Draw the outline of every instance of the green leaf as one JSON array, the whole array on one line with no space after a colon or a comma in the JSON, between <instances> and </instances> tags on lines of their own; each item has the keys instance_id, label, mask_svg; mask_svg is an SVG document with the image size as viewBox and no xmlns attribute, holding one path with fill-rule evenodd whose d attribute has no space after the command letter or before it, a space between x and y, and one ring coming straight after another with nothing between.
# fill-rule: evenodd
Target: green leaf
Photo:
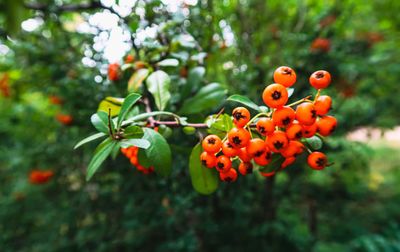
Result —
<instances>
[{"instance_id":1,"label":"green leaf","mask_svg":"<svg viewBox=\"0 0 400 252\"><path fill-rule=\"evenodd\" d=\"M99 131L107 134L109 133L108 124L108 115L106 112L100 111L91 116L91 121L94 127ZM113 121L111 121L112 126L113 130L115 127L113 123Z\"/></svg>"},{"instance_id":2,"label":"green leaf","mask_svg":"<svg viewBox=\"0 0 400 252\"><path fill-rule=\"evenodd\" d=\"M191 69L190 68L188 75L188 77L186 83L183 87L181 92L182 96L182 97L186 97L191 94L192 91L194 90L198 90L202 80L203 80L206 71L204 67L195 67Z\"/></svg>"},{"instance_id":3,"label":"green leaf","mask_svg":"<svg viewBox=\"0 0 400 252\"><path fill-rule=\"evenodd\" d=\"M146 156L150 162L151 166L153 166L156 173L164 177L168 176L171 172L172 160L171 151L169 145L163 136L157 132L152 129L148 128L144 128L144 134L143 139L150 141L150 147L147 149L145 151Z\"/></svg>"},{"instance_id":4,"label":"green leaf","mask_svg":"<svg viewBox=\"0 0 400 252\"><path fill-rule=\"evenodd\" d=\"M155 100L156 105L158 109L163 110L166 106L171 97L171 95L169 91L171 81L169 76L163 71L159 70L155 72L154 72L147 78L146 83L147 87L149 91L153 96Z\"/></svg>"},{"instance_id":5,"label":"green leaf","mask_svg":"<svg viewBox=\"0 0 400 252\"><path fill-rule=\"evenodd\" d=\"M205 111L210 109L214 109L220 105L224 99L227 91L224 87L217 83L212 83L200 89L198 93L193 97L186 100L183 104L179 112L179 113L184 114L193 114Z\"/></svg>"},{"instance_id":6,"label":"green leaf","mask_svg":"<svg viewBox=\"0 0 400 252\"><path fill-rule=\"evenodd\" d=\"M310 149L317 150L318 150L322 148L323 144L322 140L317 136L313 136L309 138L306 138L304 141L312 148Z\"/></svg>"},{"instance_id":7,"label":"green leaf","mask_svg":"<svg viewBox=\"0 0 400 252\"><path fill-rule=\"evenodd\" d=\"M118 128L119 129L121 125L127 114L131 108L141 97L141 95L140 94L132 93L125 98L123 103L122 104L120 112L118 116L117 126Z\"/></svg>"},{"instance_id":8,"label":"green leaf","mask_svg":"<svg viewBox=\"0 0 400 252\"><path fill-rule=\"evenodd\" d=\"M200 159L200 155L202 151L200 144L197 144L193 149L190 156L189 161L189 170L193 187L196 191L202 194L208 195L216 191L218 187L219 183L218 172L214 169L210 169L202 165Z\"/></svg>"},{"instance_id":9,"label":"green leaf","mask_svg":"<svg viewBox=\"0 0 400 252\"><path fill-rule=\"evenodd\" d=\"M125 121L124 121L123 125L126 125L131 123L134 122L146 119L152 116L161 115L165 115L174 117L177 116L173 113L164 111L152 111L154 112L143 113L130 118Z\"/></svg>"},{"instance_id":10,"label":"green leaf","mask_svg":"<svg viewBox=\"0 0 400 252\"><path fill-rule=\"evenodd\" d=\"M158 66L166 67L169 66L177 66L179 65L179 61L177 59L169 58L170 59L165 59L157 63Z\"/></svg>"},{"instance_id":11,"label":"green leaf","mask_svg":"<svg viewBox=\"0 0 400 252\"><path fill-rule=\"evenodd\" d=\"M122 98L111 97L107 97L99 103L98 111L102 111L107 113L108 115L110 108L111 110L111 116L113 117L119 114L120 108L121 110L121 105L124 99Z\"/></svg>"},{"instance_id":12,"label":"green leaf","mask_svg":"<svg viewBox=\"0 0 400 252\"><path fill-rule=\"evenodd\" d=\"M131 146L135 146L144 149L148 149L150 146L150 142L148 140L144 139L124 139L119 142L121 148L127 148Z\"/></svg>"},{"instance_id":13,"label":"green leaf","mask_svg":"<svg viewBox=\"0 0 400 252\"><path fill-rule=\"evenodd\" d=\"M123 133L124 138L129 138L127 139L136 138L142 138L144 134L143 129L141 127L134 125L127 127L124 131L124 135Z\"/></svg>"},{"instance_id":14,"label":"green leaf","mask_svg":"<svg viewBox=\"0 0 400 252\"><path fill-rule=\"evenodd\" d=\"M115 160L118 155L120 152L120 147L117 143L113 148L111 152L111 154L110 154L112 159Z\"/></svg>"},{"instance_id":15,"label":"green leaf","mask_svg":"<svg viewBox=\"0 0 400 252\"><path fill-rule=\"evenodd\" d=\"M231 116L227 114L221 114L217 119L216 116L218 115L213 115L207 118L206 124L209 125L209 133L212 134L216 134L225 133L229 131L233 128L233 124Z\"/></svg>"},{"instance_id":16,"label":"green leaf","mask_svg":"<svg viewBox=\"0 0 400 252\"><path fill-rule=\"evenodd\" d=\"M94 174L98 169L100 166L104 161L110 154L117 142L112 140L111 138L108 138L98 145L96 149L93 157L88 166L87 171L86 180L89 181Z\"/></svg>"},{"instance_id":17,"label":"green leaf","mask_svg":"<svg viewBox=\"0 0 400 252\"><path fill-rule=\"evenodd\" d=\"M186 34L180 34L174 38L172 42L174 43L177 42L183 47L190 48L194 48L196 46L196 42L194 38L190 35Z\"/></svg>"},{"instance_id":18,"label":"green leaf","mask_svg":"<svg viewBox=\"0 0 400 252\"><path fill-rule=\"evenodd\" d=\"M259 171L262 172L269 172L276 171L279 169L280 169L282 162L283 164L284 159L281 155L277 153L273 153L271 162L267 165L262 167L260 167Z\"/></svg>"},{"instance_id":19,"label":"green leaf","mask_svg":"<svg viewBox=\"0 0 400 252\"><path fill-rule=\"evenodd\" d=\"M135 92L139 89L143 82L145 80L149 73L149 70L145 68L143 68L134 72L130 78L128 82L128 84L127 88L128 92Z\"/></svg>"},{"instance_id":20,"label":"green leaf","mask_svg":"<svg viewBox=\"0 0 400 252\"><path fill-rule=\"evenodd\" d=\"M100 132L98 133L85 138L79 142L74 146L74 149L76 149L85 144L92 141L102 137L105 136L106 136L106 134L102 132Z\"/></svg>"},{"instance_id":21,"label":"green leaf","mask_svg":"<svg viewBox=\"0 0 400 252\"><path fill-rule=\"evenodd\" d=\"M244 105L257 111L260 111L260 109L258 105L253 102L248 98L247 97L235 94L236 95L232 95L226 99L228 100L226 101L232 101L240 103Z\"/></svg>"}]
</instances>

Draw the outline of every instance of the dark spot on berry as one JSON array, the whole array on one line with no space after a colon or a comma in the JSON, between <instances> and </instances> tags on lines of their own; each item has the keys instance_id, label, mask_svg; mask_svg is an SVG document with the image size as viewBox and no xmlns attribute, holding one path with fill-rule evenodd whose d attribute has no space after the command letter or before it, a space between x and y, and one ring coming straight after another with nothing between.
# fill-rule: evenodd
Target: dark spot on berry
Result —
<instances>
[{"instance_id":1,"label":"dark spot on berry","mask_svg":"<svg viewBox=\"0 0 400 252\"><path fill-rule=\"evenodd\" d=\"M233 140L232 138L234 144L236 145L240 145L242 141L240 138L241 137L236 136L234 138L233 136Z\"/></svg>"},{"instance_id":2,"label":"dark spot on berry","mask_svg":"<svg viewBox=\"0 0 400 252\"><path fill-rule=\"evenodd\" d=\"M264 134L266 132L265 127L260 126L258 129L261 134Z\"/></svg>"},{"instance_id":3,"label":"dark spot on berry","mask_svg":"<svg viewBox=\"0 0 400 252\"><path fill-rule=\"evenodd\" d=\"M247 116L243 116L241 112L235 112L233 115L234 118L238 121L243 118L244 120L246 117Z\"/></svg>"},{"instance_id":4,"label":"dark spot on berry","mask_svg":"<svg viewBox=\"0 0 400 252\"><path fill-rule=\"evenodd\" d=\"M325 76L323 72L317 72L315 76L316 76L317 79L325 78L323 77Z\"/></svg>"},{"instance_id":5,"label":"dark spot on berry","mask_svg":"<svg viewBox=\"0 0 400 252\"><path fill-rule=\"evenodd\" d=\"M226 182L230 182L234 180L230 177L227 177L223 180Z\"/></svg>"},{"instance_id":6,"label":"dark spot on berry","mask_svg":"<svg viewBox=\"0 0 400 252\"><path fill-rule=\"evenodd\" d=\"M208 141L208 143L214 145L216 141L217 140L213 138L209 138Z\"/></svg>"},{"instance_id":7,"label":"dark spot on berry","mask_svg":"<svg viewBox=\"0 0 400 252\"><path fill-rule=\"evenodd\" d=\"M315 109L311 110L311 112L312 118L316 118L317 116L317 111Z\"/></svg>"},{"instance_id":8,"label":"dark spot on berry","mask_svg":"<svg viewBox=\"0 0 400 252\"><path fill-rule=\"evenodd\" d=\"M310 134L310 131L306 130L304 132L305 136L306 135Z\"/></svg>"},{"instance_id":9,"label":"dark spot on berry","mask_svg":"<svg viewBox=\"0 0 400 252\"><path fill-rule=\"evenodd\" d=\"M290 124L291 120L291 119L289 116L287 117L282 120L282 124L286 126L286 125Z\"/></svg>"},{"instance_id":10,"label":"dark spot on berry","mask_svg":"<svg viewBox=\"0 0 400 252\"><path fill-rule=\"evenodd\" d=\"M218 161L217 166L219 169L223 169L224 168L224 164L220 162L219 163Z\"/></svg>"},{"instance_id":11,"label":"dark spot on berry","mask_svg":"<svg viewBox=\"0 0 400 252\"><path fill-rule=\"evenodd\" d=\"M227 147L233 149L233 145L229 142L227 143Z\"/></svg>"},{"instance_id":12,"label":"dark spot on berry","mask_svg":"<svg viewBox=\"0 0 400 252\"><path fill-rule=\"evenodd\" d=\"M282 73L285 75L292 75L292 70L288 68L284 68Z\"/></svg>"},{"instance_id":13,"label":"dark spot on berry","mask_svg":"<svg viewBox=\"0 0 400 252\"><path fill-rule=\"evenodd\" d=\"M272 154L269 152L267 152L265 156L265 159L268 160L272 158Z\"/></svg>"},{"instance_id":14,"label":"dark spot on berry","mask_svg":"<svg viewBox=\"0 0 400 252\"><path fill-rule=\"evenodd\" d=\"M281 97L281 92L277 91L274 91L271 96L273 96L271 97L275 100L279 100Z\"/></svg>"},{"instance_id":15,"label":"dark spot on berry","mask_svg":"<svg viewBox=\"0 0 400 252\"><path fill-rule=\"evenodd\" d=\"M205 160L201 160L202 165L206 166L207 165L207 161Z\"/></svg>"},{"instance_id":16,"label":"dark spot on berry","mask_svg":"<svg viewBox=\"0 0 400 252\"><path fill-rule=\"evenodd\" d=\"M277 141L273 143L274 147L278 150L282 148L284 144L282 143L284 142L278 141Z\"/></svg>"},{"instance_id":17,"label":"dark spot on berry","mask_svg":"<svg viewBox=\"0 0 400 252\"><path fill-rule=\"evenodd\" d=\"M296 138L298 139L302 137L302 131L298 131L295 135Z\"/></svg>"},{"instance_id":18,"label":"dark spot on berry","mask_svg":"<svg viewBox=\"0 0 400 252\"><path fill-rule=\"evenodd\" d=\"M317 166L320 167L324 167L326 163L326 160L323 158L318 158L316 161Z\"/></svg>"},{"instance_id":19,"label":"dark spot on berry","mask_svg":"<svg viewBox=\"0 0 400 252\"><path fill-rule=\"evenodd\" d=\"M255 154L254 153L255 157L259 157L265 152L261 150L259 152L258 150Z\"/></svg>"}]
</instances>

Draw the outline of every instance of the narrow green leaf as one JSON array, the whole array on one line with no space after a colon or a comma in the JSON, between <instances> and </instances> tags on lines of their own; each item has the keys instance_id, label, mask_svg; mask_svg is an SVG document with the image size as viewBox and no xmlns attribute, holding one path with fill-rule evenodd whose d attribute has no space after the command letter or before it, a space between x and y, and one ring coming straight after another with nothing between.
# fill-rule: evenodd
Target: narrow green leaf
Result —
<instances>
[{"instance_id":1,"label":"narrow green leaf","mask_svg":"<svg viewBox=\"0 0 400 252\"><path fill-rule=\"evenodd\" d=\"M311 148L311 149L316 150L318 150L322 148L323 144L322 140L317 136L311 136L313 137L307 138L304 140L306 144L307 143Z\"/></svg>"},{"instance_id":2,"label":"narrow green leaf","mask_svg":"<svg viewBox=\"0 0 400 252\"><path fill-rule=\"evenodd\" d=\"M124 138L129 138L127 139L136 138L142 138L144 134L143 129L141 127L134 125L127 127L124 131L124 135L123 133Z\"/></svg>"},{"instance_id":3,"label":"narrow green leaf","mask_svg":"<svg viewBox=\"0 0 400 252\"><path fill-rule=\"evenodd\" d=\"M235 94L236 95L232 95L226 99L228 100L226 101L232 101L240 103L244 105L257 111L260 111L260 109L258 105L253 102L248 98L247 97Z\"/></svg>"},{"instance_id":4,"label":"narrow green leaf","mask_svg":"<svg viewBox=\"0 0 400 252\"><path fill-rule=\"evenodd\" d=\"M214 109L220 105L224 99L227 91L224 87L217 83L212 83L200 89L198 93L193 97L186 100L183 104L179 112L179 113L184 114L194 114L212 109Z\"/></svg>"},{"instance_id":5,"label":"narrow green leaf","mask_svg":"<svg viewBox=\"0 0 400 252\"><path fill-rule=\"evenodd\" d=\"M134 122L146 119L152 116L161 115L171 116L175 117L175 114L170 112L162 111L152 111L154 112L143 113L130 118L128 120L124 121L123 125L127 125L133 122Z\"/></svg>"},{"instance_id":6,"label":"narrow green leaf","mask_svg":"<svg viewBox=\"0 0 400 252\"><path fill-rule=\"evenodd\" d=\"M158 66L166 67L169 66L177 66L179 65L179 61L177 59L169 58L170 59L165 59L157 63Z\"/></svg>"},{"instance_id":7,"label":"narrow green leaf","mask_svg":"<svg viewBox=\"0 0 400 252\"><path fill-rule=\"evenodd\" d=\"M119 129L121 125L127 114L131 108L141 97L141 95L140 94L132 93L125 98L123 103L122 104L120 112L118 116L117 126L118 128Z\"/></svg>"},{"instance_id":8,"label":"narrow green leaf","mask_svg":"<svg viewBox=\"0 0 400 252\"><path fill-rule=\"evenodd\" d=\"M87 171L86 180L89 181L94 174L98 169L100 166L104 161L110 154L117 142L112 140L111 138L108 138L98 145L96 149L93 157L88 166Z\"/></svg>"},{"instance_id":9,"label":"narrow green leaf","mask_svg":"<svg viewBox=\"0 0 400 252\"><path fill-rule=\"evenodd\" d=\"M139 89L143 82L145 80L149 73L149 71L147 68L143 68L134 72L130 78L128 82L128 84L127 88L128 92L135 92Z\"/></svg>"},{"instance_id":10,"label":"narrow green leaf","mask_svg":"<svg viewBox=\"0 0 400 252\"><path fill-rule=\"evenodd\" d=\"M196 191L202 194L208 195L216 191L218 187L219 183L218 172L214 169L210 169L202 165L200 159L200 155L202 151L199 143L193 149L190 156L189 161L189 171L193 187Z\"/></svg>"},{"instance_id":11,"label":"narrow green leaf","mask_svg":"<svg viewBox=\"0 0 400 252\"><path fill-rule=\"evenodd\" d=\"M169 175L171 173L172 165L172 160L171 151L169 145L163 136L157 132L152 129L148 128L144 128L144 134L143 139L150 141L150 147L145 150L146 157L148 158L156 173L164 177Z\"/></svg>"},{"instance_id":12,"label":"narrow green leaf","mask_svg":"<svg viewBox=\"0 0 400 252\"><path fill-rule=\"evenodd\" d=\"M91 117L91 121L94 127L99 131L107 134L109 133L108 124L108 115L107 113L102 111L98 111L97 113L92 115ZM113 121L111 121L112 126L113 130L115 127Z\"/></svg>"},{"instance_id":13,"label":"narrow green leaf","mask_svg":"<svg viewBox=\"0 0 400 252\"><path fill-rule=\"evenodd\" d=\"M260 167L259 171L262 172L269 172L276 171L281 168L280 167L284 160L284 157L277 153L273 153L272 156L272 160L268 165L261 167Z\"/></svg>"},{"instance_id":14,"label":"narrow green leaf","mask_svg":"<svg viewBox=\"0 0 400 252\"><path fill-rule=\"evenodd\" d=\"M106 134L102 132L100 132L98 133L85 138L79 142L74 146L74 149L76 149L85 144L102 137L105 136L106 136Z\"/></svg>"},{"instance_id":15,"label":"narrow green leaf","mask_svg":"<svg viewBox=\"0 0 400 252\"><path fill-rule=\"evenodd\" d=\"M159 71L154 72L147 78L146 83L147 87L149 91L153 96L154 97L157 108L161 110L164 110L167 104L171 97L171 95L169 91L170 85L171 80L167 73L163 72L165 71L157 70Z\"/></svg>"},{"instance_id":16,"label":"narrow green leaf","mask_svg":"<svg viewBox=\"0 0 400 252\"><path fill-rule=\"evenodd\" d=\"M133 146L135 146L144 149L148 149L150 146L150 142L148 140L144 139L123 139L125 140L121 140L119 143L122 148L127 148Z\"/></svg>"}]
</instances>

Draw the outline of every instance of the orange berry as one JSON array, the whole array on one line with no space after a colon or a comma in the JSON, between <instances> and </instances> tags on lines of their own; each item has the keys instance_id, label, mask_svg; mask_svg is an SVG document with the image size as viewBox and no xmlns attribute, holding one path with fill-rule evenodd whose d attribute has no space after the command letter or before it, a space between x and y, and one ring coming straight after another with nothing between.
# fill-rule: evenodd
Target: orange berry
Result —
<instances>
[{"instance_id":1,"label":"orange berry","mask_svg":"<svg viewBox=\"0 0 400 252\"><path fill-rule=\"evenodd\" d=\"M202 142L202 146L204 150L205 151L214 154L212 153L216 153L220 151L222 145L222 141L221 140L218 136L214 135L208 135L207 138L206 136Z\"/></svg>"},{"instance_id":2,"label":"orange berry","mask_svg":"<svg viewBox=\"0 0 400 252\"><path fill-rule=\"evenodd\" d=\"M267 148L261 155L254 157L254 162L259 165L261 166L265 166L269 164L272 160L272 153Z\"/></svg>"},{"instance_id":3,"label":"orange berry","mask_svg":"<svg viewBox=\"0 0 400 252\"><path fill-rule=\"evenodd\" d=\"M313 136L314 136L318 129L317 124L316 122L311 125L309 126L304 125L302 126L303 130L303 137L305 138L309 138Z\"/></svg>"},{"instance_id":4,"label":"orange berry","mask_svg":"<svg viewBox=\"0 0 400 252\"><path fill-rule=\"evenodd\" d=\"M296 161L296 158L294 157L288 157L288 159L287 157L281 165L281 169L284 169L288 166L292 164Z\"/></svg>"},{"instance_id":5,"label":"orange berry","mask_svg":"<svg viewBox=\"0 0 400 252\"><path fill-rule=\"evenodd\" d=\"M310 167L315 170L321 170L325 168L327 164L327 158L325 154L320 152L314 152L310 154L307 159L307 162Z\"/></svg>"},{"instance_id":6,"label":"orange berry","mask_svg":"<svg viewBox=\"0 0 400 252\"><path fill-rule=\"evenodd\" d=\"M235 169L233 168L231 168L228 172L224 173L223 173L218 174L220 175L220 179L225 182L232 182L236 181L237 177L237 173Z\"/></svg>"},{"instance_id":7,"label":"orange berry","mask_svg":"<svg viewBox=\"0 0 400 252\"><path fill-rule=\"evenodd\" d=\"M285 127L291 124L292 122L295 118L295 111L290 107L284 106L284 107L276 109L273 113L272 118L273 121L276 126L281 127Z\"/></svg>"},{"instance_id":8,"label":"orange berry","mask_svg":"<svg viewBox=\"0 0 400 252\"><path fill-rule=\"evenodd\" d=\"M314 105L310 102L306 102L297 106L296 111L296 119L300 124L305 125L311 125L316 121L317 115Z\"/></svg>"},{"instance_id":9,"label":"orange berry","mask_svg":"<svg viewBox=\"0 0 400 252\"><path fill-rule=\"evenodd\" d=\"M315 109L317 113L317 115L322 116L322 115L326 115L329 111L331 109L332 101L331 97L330 97L326 95L322 95L324 96L319 96L314 104Z\"/></svg>"},{"instance_id":10,"label":"orange berry","mask_svg":"<svg viewBox=\"0 0 400 252\"><path fill-rule=\"evenodd\" d=\"M249 144L250 137L250 133L246 130L242 128L233 128L229 131L228 135L228 139L230 143L235 147L233 148L241 148L247 146L248 142Z\"/></svg>"},{"instance_id":11,"label":"orange berry","mask_svg":"<svg viewBox=\"0 0 400 252\"><path fill-rule=\"evenodd\" d=\"M131 54L128 54L125 59L125 62L126 64L131 63L135 61L135 56Z\"/></svg>"},{"instance_id":12,"label":"orange berry","mask_svg":"<svg viewBox=\"0 0 400 252\"><path fill-rule=\"evenodd\" d=\"M128 151L128 148L120 148L122 154L123 153L125 156Z\"/></svg>"},{"instance_id":13,"label":"orange berry","mask_svg":"<svg viewBox=\"0 0 400 252\"><path fill-rule=\"evenodd\" d=\"M256 126L257 129L260 134L265 136L266 135L272 134L275 130L275 126L273 120L272 120L268 118L264 117L265 118L261 118L257 121Z\"/></svg>"},{"instance_id":14,"label":"orange berry","mask_svg":"<svg viewBox=\"0 0 400 252\"><path fill-rule=\"evenodd\" d=\"M132 156L130 159L130 163L135 166L137 166L139 164L138 159L138 157L136 156Z\"/></svg>"},{"instance_id":15,"label":"orange berry","mask_svg":"<svg viewBox=\"0 0 400 252\"><path fill-rule=\"evenodd\" d=\"M54 95L50 95L52 96L49 96L49 99L50 103L55 105L59 105L63 104L63 100L59 97Z\"/></svg>"},{"instance_id":16,"label":"orange berry","mask_svg":"<svg viewBox=\"0 0 400 252\"><path fill-rule=\"evenodd\" d=\"M217 170L218 171L222 173L227 172L229 171L232 166L232 162L231 162L230 158L223 155L222 155L217 158L217 163L215 167Z\"/></svg>"},{"instance_id":17,"label":"orange berry","mask_svg":"<svg viewBox=\"0 0 400 252\"><path fill-rule=\"evenodd\" d=\"M249 154L248 155L247 148L245 147L238 149L238 157L244 162L250 162L252 158Z\"/></svg>"},{"instance_id":18,"label":"orange berry","mask_svg":"<svg viewBox=\"0 0 400 252\"><path fill-rule=\"evenodd\" d=\"M289 141L289 142L286 148L280 151L280 152L283 157L287 158L295 156L301 151L300 153L302 152L303 144L297 141Z\"/></svg>"},{"instance_id":19,"label":"orange berry","mask_svg":"<svg viewBox=\"0 0 400 252\"><path fill-rule=\"evenodd\" d=\"M250 113L246 108L242 107L238 107L234 109L232 113L233 119L234 117L233 121L236 126L240 128L244 127L249 121L250 119Z\"/></svg>"},{"instance_id":20,"label":"orange berry","mask_svg":"<svg viewBox=\"0 0 400 252\"><path fill-rule=\"evenodd\" d=\"M288 139L285 133L281 131L275 131L272 135L268 136L266 142L269 149L274 152L279 152L287 147L288 143Z\"/></svg>"},{"instance_id":21,"label":"orange berry","mask_svg":"<svg viewBox=\"0 0 400 252\"><path fill-rule=\"evenodd\" d=\"M258 157L262 155L265 151L266 146L264 141L262 139L258 138L254 138L253 140L252 138L246 148L248 154L252 157Z\"/></svg>"},{"instance_id":22,"label":"orange berry","mask_svg":"<svg viewBox=\"0 0 400 252\"><path fill-rule=\"evenodd\" d=\"M283 106L287 103L288 99L288 93L285 86L278 84L275 83L268 86L264 89L262 96L264 103L268 106L272 108L278 108Z\"/></svg>"},{"instance_id":23,"label":"orange berry","mask_svg":"<svg viewBox=\"0 0 400 252\"><path fill-rule=\"evenodd\" d=\"M61 123L65 125L71 125L73 121L73 117L71 115L65 114L57 114L56 117L57 120Z\"/></svg>"},{"instance_id":24,"label":"orange berry","mask_svg":"<svg viewBox=\"0 0 400 252\"><path fill-rule=\"evenodd\" d=\"M202 165L207 166L205 167L211 168L215 167L217 163L217 159L214 154L209 153L205 151L200 155L200 158Z\"/></svg>"},{"instance_id":25,"label":"orange berry","mask_svg":"<svg viewBox=\"0 0 400 252\"><path fill-rule=\"evenodd\" d=\"M331 116L322 116L317 122L318 132L323 136L328 136L332 134L336 128L337 126L337 121L335 117Z\"/></svg>"},{"instance_id":26,"label":"orange berry","mask_svg":"<svg viewBox=\"0 0 400 252\"><path fill-rule=\"evenodd\" d=\"M329 85L331 81L331 76L328 71L320 70L315 72L310 76L309 81L311 85L312 86L317 89L323 89L329 86Z\"/></svg>"},{"instance_id":27,"label":"orange berry","mask_svg":"<svg viewBox=\"0 0 400 252\"><path fill-rule=\"evenodd\" d=\"M294 122L286 128L286 134L289 140L297 140L301 138L302 138L303 134L303 128L298 122Z\"/></svg>"},{"instance_id":28,"label":"orange berry","mask_svg":"<svg viewBox=\"0 0 400 252\"><path fill-rule=\"evenodd\" d=\"M238 169L240 173L244 176L248 174L251 174L253 171L253 164L249 162L241 162L239 165Z\"/></svg>"},{"instance_id":29,"label":"orange berry","mask_svg":"<svg viewBox=\"0 0 400 252\"><path fill-rule=\"evenodd\" d=\"M117 63L111 63L113 64L109 64L108 69L108 77L111 81L115 81L119 80L120 76L120 65Z\"/></svg>"},{"instance_id":30,"label":"orange berry","mask_svg":"<svg viewBox=\"0 0 400 252\"><path fill-rule=\"evenodd\" d=\"M225 156L229 157L233 157L238 155L239 151L238 149L234 148L234 146L227 140L223 142L222 147L222 151Z\"/></svg>"},{"instance_id":31,"label":"orange berry","mask_svg":"<svg viewBox=\"0 0 400 252\"><path fill-rule=\"evenodd\" d=\"M271 172L261 172L260 170L260 174L264 177L271 177L275 175L275 171Z\"/></svg>"},{"instance_id":32,"label":"orange berry","mask_svg":"<svg viewBox=\"0 0 400 252\"><path fill-rule=\"evenodd\" d=\"M274 71L273 79L274 78L274 83L278 83L286 87L289 87L293 85L296 81L296 75L295 71L291 68L286 66L282 66L278 68Z\"/></svg>"},{"instance_id":33,"label":"orange berry","mask_svg":"<svg viewBox=\"0 0 400 252\"><path fill-rule=\"evenodd\" d=\"M32 184L44 184L48 182L53 177L54 173L53 171L49 170L32 170L29 175L29 182Z\"/></svg>"}]
</instances>

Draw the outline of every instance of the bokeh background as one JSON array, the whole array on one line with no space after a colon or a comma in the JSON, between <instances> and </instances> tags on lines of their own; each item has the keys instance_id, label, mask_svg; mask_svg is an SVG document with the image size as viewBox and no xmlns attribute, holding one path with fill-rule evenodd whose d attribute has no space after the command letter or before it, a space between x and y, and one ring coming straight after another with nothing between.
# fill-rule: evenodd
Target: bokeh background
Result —
<instances>
[{"instance_id":1,"label":"bokeh background","mask_svg":"<svg viewBox=\"0 0 400 252\"><path fill-rule=\"evenodd\" d=\"M393 130L400 122L400 36L400 2L392 0L371 1L273 0L118 0L84 1L62 0L2 0L0 5L0 247L2 251L324 251L400 251L400 134ZM334 98L333 111L339 122L339 128L333 136L326 140L323 150L335 164L320 173L307 168L302 159L294 166L269 179L254 176L240 177L235 184L221 184L214 194L204 197L192 189L188 169L188 154L199 139L194 135L187 136L179 129L164 132L174 152L173 174L168 179L138 173L124 156L108 160L90 182L85 182L85 171L95 147L92 143L74 152L73 147L79 140L95 131L89 118L98 108L100 102L107 96L126 97L128 80L135 71L126 69L118 82L107 79L107 64L117 62L122 65L127 55L133 55L138 64L152 64L166 58L178 58L179 64L164 68L172 78L170 111L177 111L206 83L217 82L230 94L242 94L261 104L260 91L271 82L274 69L281 65L292 66L298 76L294 98L300 98L312 91L306 79L314 70L327 69L333 76L332 85L325 92ZM185 112L192 121L201 121L224 106L229 112L232 107L221 99L209 101L206 96L195 112ZM33 184L28 180L32 170L50 170L55 174L47 183Z\"/></svg>"}]
</instances>

